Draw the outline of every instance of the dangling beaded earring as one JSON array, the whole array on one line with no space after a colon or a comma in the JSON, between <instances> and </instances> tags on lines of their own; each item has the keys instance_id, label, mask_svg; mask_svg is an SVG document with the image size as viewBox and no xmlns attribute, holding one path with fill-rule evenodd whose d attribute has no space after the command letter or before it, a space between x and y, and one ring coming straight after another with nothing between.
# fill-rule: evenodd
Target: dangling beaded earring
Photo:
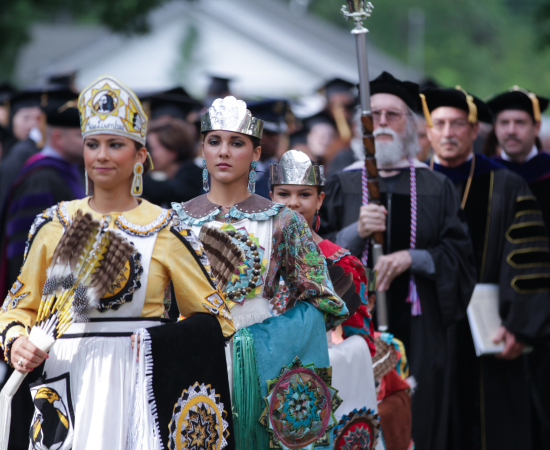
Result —
<instances>
[{"instance_id":1,"label":"dangling beaded earring","mask_svg":"<svg viewBox=\"0 0 550 450\"><path fill-rule=\"evenodd\" d=\"M203 181L203 189L205 192L209 192L210 188L209 186L208 177L209 173L207 168L205 159L204 158L202 159L203 167L202 177Z\"/></svg>"},{"instance_id":2,"label":"dangling beaded earring","mask_svg":"<svg viewBox=\"0 0 550 450\"><path fill-rule=\"evenodd\" d=\"M87 171L85 168L85 195L88 196L89 194L89 183Z\"/></svg>"},{"instance_id":3,"label":"dangling beaded earring","mask_svg":"<svg viewBox=\"0 0 550 450\"><path fill-rule=\"evenodd\" d=\"M255 188L257 177L257 173L255 170L257 165L257 161L253 160L251 164L251 169L249 175L248 187L248 191L251 193L255 193Z\"/></svg>"},{"instance_id":4,"label":"dangling beaded earring","mask_svg":"<svg viewBox=\"0 0 550 450\"><path fill-rule=\"evenodd\" d=\"M319 211L316 211L316 222L314 231L317 232L319 231L320 227L321 221L319 213Z\"/></svg>"},{"instance_id":5,"label":"dangling beaded earring","mask_svg":"<svg viewBox=\"0 0 550 450\"><path fill-rule=\"evenodd\" d=\"M143 177L142 177L144 169L142 162L137 162L134 167L134 175L131 192L133 196L138 197L142 195L143 191Z\"/></svg>"}]
</instances>

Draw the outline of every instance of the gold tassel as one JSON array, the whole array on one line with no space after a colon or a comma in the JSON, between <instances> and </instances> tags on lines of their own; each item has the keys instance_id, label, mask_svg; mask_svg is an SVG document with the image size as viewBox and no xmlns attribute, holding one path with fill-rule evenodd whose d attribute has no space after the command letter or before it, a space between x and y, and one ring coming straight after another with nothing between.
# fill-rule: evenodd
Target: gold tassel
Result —
<instances>
[{"instance_id":1,"label":"gold tassel","mask_svg":"<svg viewBox=\"0 0 550 450\"><path fill-rule=\"evenodd\" d=\"M522 93L528 96L530 99L532 103L533 111L533 115L536 122L540 122L541 120L541 116L539 100L535 94L519 87L519 86L516 85L511 88L511 91L517 91Z\"/></svg>"},{"instance_id":2,"label":"gold tassel","mask_svg":"<svg viewBox=\"0 0 550 450\"><path fill-rule=\"evenodd\" d=\"M333 113L336 124L340 137L345 141L349 141L351 138L351 131L348 123L346 120L344 112L344 108L342 105L338 105L333 108Z\"/></svg>"},{"instance_id":3,"label":"gold tassel","mask_svg":"<svg viewBox=\"0 0 550 450\"><path fill-rule=\"evenodd\" d=\"M474 101L473 96L469 95L464 89L459 86L456 86L456 89L461 91L466 96L466 100L468 107L469 111L468 120L471 123L475 124L478 120L477 106L475 105Z\"/></svg>"},{"instance_id":4,"label":"gold tassel","mask_svg":"<svg viewBox=\"0 0 550 450\"><path fill-rule=\"evenodd\" d=\"M147 157L149 161L149 165L150 164L149 170L154 170L154 166L152 158L149 152L147 152Z\"/></svg>"},{"instance_id":5,"label":"gold tassel","mask_svg":"<svg viewBox=\"0 0 550 450\"><path fill-rule=\"evenodd\" d=\"M432 121L430 112L428 107L426 98L424 94L420 93L419 95L421 99L424 116L428 127L432 128L433 127L433 123Z\"/></svg>"}]
</instances>

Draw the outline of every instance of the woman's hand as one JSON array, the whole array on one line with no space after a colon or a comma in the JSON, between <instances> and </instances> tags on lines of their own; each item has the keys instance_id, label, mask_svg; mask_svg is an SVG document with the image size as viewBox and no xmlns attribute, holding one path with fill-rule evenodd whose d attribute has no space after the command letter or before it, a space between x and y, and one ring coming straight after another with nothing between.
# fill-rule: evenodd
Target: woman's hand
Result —
<instances>
[{"instance_id":1,"label":"woman's hand","mask_svg":"<svg viewBox=\"0 0 550 450\"><path fill-rule=\"evenodd\" d=\"M16 371L23 373L28 373L40 365L43 361L49 357L47 353L41 350L31 343L27 336L21 336L14 341L11 348L11 361Z\"/></svg>"}]
</instances>

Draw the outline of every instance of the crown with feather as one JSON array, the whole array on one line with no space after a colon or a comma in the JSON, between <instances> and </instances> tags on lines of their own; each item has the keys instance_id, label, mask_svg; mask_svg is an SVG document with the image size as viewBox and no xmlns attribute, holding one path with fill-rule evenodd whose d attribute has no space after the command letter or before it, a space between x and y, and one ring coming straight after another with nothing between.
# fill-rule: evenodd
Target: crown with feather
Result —
<instances>
[{"instance_id":1,"label":"crown with feather","mask_svg":"<svg viewBox=\"0 0 550 450\"><path fill-rule=\"evenodd\" d=\"M261 139L263 131L264 120L253 117L245 102L232 96L228 96L223 99L219 98L215 100L211 107L201 116L201 134L214 130L232 131Z\"/></svg>"},{"instance_id":2,"label":"crown with feather","mask_svg":"<svg viewBox=\"0 0 550 450\"><path fill-rule=\"evenodd\" d=\"M308 156L303 152L296 150L288 150L281 158L278 164L276 163L270 164L270 181L271 185L299 185L324 186L325 182L324 170L324 166L320 165L314 165Z\"/></svg>"},{"instance_id":3,"label":"crown with feather","mask_svg":"<svg viewBox=\"0 0 550 450\"><path fill-rule=\"evenodd\" d=\"M78 102L80 117L82 136L84 138L91 135L104 134L112 134L132 139L145 146L148 119L139 100L133 91L112 76L102 76L93 82L81 92Z\"/></svg>"}]
</instances>

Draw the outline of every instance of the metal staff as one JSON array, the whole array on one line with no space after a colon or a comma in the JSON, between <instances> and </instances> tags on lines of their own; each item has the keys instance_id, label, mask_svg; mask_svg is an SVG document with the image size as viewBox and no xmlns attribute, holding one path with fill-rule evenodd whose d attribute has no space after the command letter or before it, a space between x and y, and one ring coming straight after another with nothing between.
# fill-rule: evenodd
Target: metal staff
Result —
<instances>
[{"instance_id":1,"label":"metal staff","mask_svg":"<svg viewBox=\"0 0 550 450\"><path fill-rule=\"evenodd\" d=\"M369 203L380 204L379 180L375 152L375 142L373 134L373 120L370 102L370 88L368 72L366 39L365 35L368 31L362 24L370 16L374 6L365 0L347 0L347 7L343 6L341 10L346 20L352 19L355 23L355 28L350 32L355 35L359 75L359 89L361 108L361 120L363 131L363 143L365 150L365 168L363 172L363 184L362 188L363 206ZM387 331L388 325L387 305L385 292L377 291L376 310L379 331ZM373 260L375 265L383 253L384 236L380 231L372 234L373 248ZM362 262L366 266L368 260L368 243L363 253Z\"/></svg>"}]
</instances>

